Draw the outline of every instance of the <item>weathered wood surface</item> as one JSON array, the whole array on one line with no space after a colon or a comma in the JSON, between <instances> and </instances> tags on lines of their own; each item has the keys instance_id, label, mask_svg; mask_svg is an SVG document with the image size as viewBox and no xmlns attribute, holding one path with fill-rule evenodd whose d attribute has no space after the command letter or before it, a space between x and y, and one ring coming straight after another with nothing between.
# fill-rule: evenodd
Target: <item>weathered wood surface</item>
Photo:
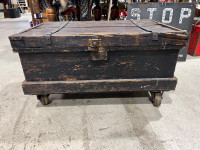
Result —
<instances>
[{"instance_id":1,"label":"weathered wood surface","mask_svg":"<svg viewBox=\"0 0 200 150\"><path fill-rule=\"evenodd\" d=\"M177 40L164 38L164 39L159 38L158 41L152 41L152 35L144 36L146 35L140 36L139 35L132 37L134 36L126 35L115 35L109 36L107 37L98 35L96 36L90 36L88 35L87 37L83 36L84 37L76 36L69 38L65 37L61 38L57 37L51 37L52 41L52 45L46 45L47 41L46 39L42 38L26 38L20 41L13 41L11 42L14 52L27 52L25 53L32 52L40 52L40 51L37 50L41 50L41 52L52 52L57 51L65 52L84 51L88 51L88 40L91 39L102 39L102 46L107 50L113 49L113 47L117 47L116 50L119 48L119 49L124 50L130 49L131 50L149 50L152 48L151 50L163 50L174 49L173 46L176 49L179 49L186 45L185 40Z\"/></svg>"},{"instance_id":2,"label":"weathered wood surface","mask_svg":"<svg viewBox=\"0 0 200 150\"><path fill-rule=\"evenodd\" d=\"M109 21L111 22L102 21L94 22L96 21L84 22L69 22L63 29L51 35L51 45L47 44L48 43L45 35L58 28L64 23L60 22L55 22L50 24L50 22L41 25L25 32L22 32L9 37L11 41L11 44L15 52L23 52L23 50L28 53L27 48L32 48L31 51L38 50L38 48L43 50L48 48L50 53L54 49L61 50L66 49L73 52L75 48L83 47L83 51L87 48L89 39L102 39L102 45L104 48L109 50L109 47L124 47L124 49L127 47L140 46L142 50L149 46L155 46L154 49L158 50L160 46L164 49L170 49L171 46L176 46L180 49L182 47L186 45L186 40L188 36L184 31L174 28L155 22L151 20L147 20L135 21L140 27L134 24L129 20L124 21ZM158 35L158 40L152 40L153 36L152 32L156 32Z\"/></svg>"},{"instance_id":3,"label":"weathered wood surface","mask_svg":"<svg viewBox=\"0 0 200 150\"><path fill-rule=\"evenodd\" d=\"M99 80L106 79L122 79L145 78L156 78L173 77L178 53L178 50L169 50L167 51L118 51L108 52L107 56L107 60L94 61L90 60L91 54L90 52L66 53L20 53L21 63L24 71L25 77L27 81L54 81L77 80L92 80L99 79Z\"/></svg>"},{"instance_id":4,"label":"weathered wood surface","mask_svg":"<svg viewBox=\"0 0 200 150\"><path fill-rule=\"evenodd\" d=\"M65 53L74 52L88 52L88 46L84 46L86 47L76 47L58 48L51 47L45 48L23 48L13 49L13 52L22 53L40 53L49 52L47 53L56 52L61 52ZM147 47L146 45L145 47L139 46L129 46L125 47L113 46L112 48L112 46L104 48L107 51L139 51L137 50L146 51L152 51L173 50L178 50L183 46L178 45L174 46L175 45L170 45L166 47L165 45L150 45Z\"/></svg>"},{"instance_id":5,"label":"weathered wood surface","mask_svg":"<svg viewBox=\"0 0 200 150\"><path fill-rule=\"evenodd\" d=\"M26 94L39 95L63 93L81 93L90 92L94 93L105 92L133 91L163 91L174 90L176 86L177 82L177 80L174 76L173 78L157 78L151 79L153 78L137 79L129 79L109 80L92 80L72 81L52 81L32 82L28 82L24 81L22 85L24 93Z\"/></svg>"},{"instance_id":6,"label":"weathered wood surface","mask_svg":"<svg viewBox=\"0 0 200 150\"><path fill-rule=\"evenodd\" d=\"M149 20L136 21L136 25L128 19L127 21L93 22L68 22L61 30L60 27L64 24L60 22L46 23L21 33L10 36L11 43L14 52L18 52L20 57L22 66L26 80L23 84L23 89L25 94L34 94L41 95L55 93L76 93L91 92L146 91L157 91L174 90L178 79L173 77L179 49L185 46L188 35L184 31ZM98 41L98 47L93 47L94 41ZM52 32L54 32L50 37L46 35ZM60 29L58 32L53 31Z\"/></svg>"}]
</instances>

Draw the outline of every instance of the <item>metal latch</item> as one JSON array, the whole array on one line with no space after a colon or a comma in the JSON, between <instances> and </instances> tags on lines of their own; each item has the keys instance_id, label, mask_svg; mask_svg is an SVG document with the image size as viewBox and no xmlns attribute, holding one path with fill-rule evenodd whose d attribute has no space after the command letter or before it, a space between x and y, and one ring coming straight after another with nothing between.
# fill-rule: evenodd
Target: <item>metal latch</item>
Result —
<instances>
[{"instance_id":1,"label":"metal latch","mask_svg":"<svg viewBox=\"0 0 200 150\"><path fill-rule=\"evenodd\" d=\"M89 39L88 47L88 51L89 51L93 52L91 54L91 60L96 61L103 60L107 60L107 52L102 46L102 40L100 39Z\"/></svg>"},{"instance_id":2,"label":"metal latch","mask_svg":"<svg viewBox=\"0 0 200 150\"><path fill-rule=\"evenodd\" d=\"M88 50L91 51L101 51L102 43L101 39L89 39L89 43Z\"/></svg>"}]
</instances>

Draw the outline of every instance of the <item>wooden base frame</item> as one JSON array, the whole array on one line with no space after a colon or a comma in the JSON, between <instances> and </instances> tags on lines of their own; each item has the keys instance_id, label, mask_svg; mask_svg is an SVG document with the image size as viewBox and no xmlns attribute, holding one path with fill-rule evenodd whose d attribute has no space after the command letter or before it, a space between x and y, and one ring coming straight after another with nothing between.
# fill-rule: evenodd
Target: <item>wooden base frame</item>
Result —
<instances>
[{"instance_id":1,"label":"wooden base frame","mask_svg":"<svg viewBox=\"0 0 200 150\"><path fill-rule=\"evenodd\" d=\"M133 79L118 79L112 80L114 79L106 80L87 80L65 81L38 81L28 82L24 81L22 85L23 86L24 94L26 94L37 95L37 99L43 104L41 105L47 105L51 103L51 99L50 101L49 96L50 94L63 93L89 93L114 92L135 91L149 91L150 95L149 99L153 104L153 106L158 107L160 106L163 98L162 96L164 91L174 90L176 86L177 82L177 78L173 77L174 78L155 78Z\"/></svg>"},{"instance_id":2,"label":"wooden base frame","mask_svg":"<svg viewBox=\"0 0 200 150\"><path fill-rule=\"evenodd\" d=\"M92 92L96 93L101 92L110 92L131 91L165 91L174 90L176 86L177 82L177 78L173 77L174 78L154 78L134 79L117 79L103 80L86 80L66 81L38 81L28 82L24 81L22 85L24 93L24 94L33 95L45 95L49 94L70 93L83 93Z\"/></svg>"},{"instance_id":3,"label":"wooden base frame","mask_svg":"<svg viewBox=\"0 0 200 150\"><path fill-rule=\"evenodd\" d=\"M88 93L115 92L136 91L149 91L150 95L149 99L153 104L153 106L158 107L160 106L163 98L162 95L164 90L165 91L174 90L176 86L177 82L177 78L173 77L174 78L155 78L133 79L118 79L112 80L114 79L106 80L87 80L65 81L43 81L39 82L39 81L28 82L24 81L22 85L24 92L24 94L37 95L38 100L43 104L41 105L47 105L51 103L51 100L48 98L50 94L67 93Z\"/></svg>"}]
</instances>

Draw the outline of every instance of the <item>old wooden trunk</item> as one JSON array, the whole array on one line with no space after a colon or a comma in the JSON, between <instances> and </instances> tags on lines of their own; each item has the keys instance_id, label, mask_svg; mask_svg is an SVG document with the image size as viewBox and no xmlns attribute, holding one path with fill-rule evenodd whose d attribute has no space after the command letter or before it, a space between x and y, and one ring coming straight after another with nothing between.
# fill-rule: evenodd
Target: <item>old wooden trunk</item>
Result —
<instances>
[{"instance_id":1,"label":"old wooden trunk","mask_svg":"<svg viewBox=\"0 0 200 150\"><path fill-rule=\"evenodd\" d=\"M112 21L108 22L104 21L78 22L48 22L9 37L14 53L18 51L25 76L25 80L22 85L25 94L29 94L38 95L39 100L44 104L49 104L48 95L54 93L72 93L122 91L151 91L151 95L154 105L160 105L163 91L175 90L177 80L174 76L175 67L179 50L186 45L186 41L188 37L187 32L150 20L142 20L138 21L129 20L125 21Z\"/></svg>"}]
</instances>

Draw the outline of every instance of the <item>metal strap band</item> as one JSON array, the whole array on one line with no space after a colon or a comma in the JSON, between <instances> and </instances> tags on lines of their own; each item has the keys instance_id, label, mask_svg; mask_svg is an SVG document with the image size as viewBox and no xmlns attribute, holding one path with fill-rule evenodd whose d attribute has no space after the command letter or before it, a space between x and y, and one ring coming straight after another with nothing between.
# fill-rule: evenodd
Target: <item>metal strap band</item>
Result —
<instances>
[{"instance_id":1,"label":"metal strap band","mask_svg":"<svg viewBox=\"0 0 200 150\"><path fill-rule=\"evenodd\" d=\"M69 22L70 21L66 22L63 24L61 25L63 26L61 26L57 29L48 33L47 33L44 35L46 39L47 43L47 44L51 44L52 43L51 40L51 35L59 31L66 26Z\"/></svg>"},{"instance_id":2,"label":"metal strap band","mask_svg":"<svg viewBox=\"0 0 200 150\"><path fill-rule=\"evenodd\" d=\"M133 19L129 20L135 25L141 29L145 31L153 33L152 34L152 40L156 40L157 42L158 38L158 33L156 32L154 32L148 29L143 27L143 26L138 25Z\"/></svg>"}]
</instances>

